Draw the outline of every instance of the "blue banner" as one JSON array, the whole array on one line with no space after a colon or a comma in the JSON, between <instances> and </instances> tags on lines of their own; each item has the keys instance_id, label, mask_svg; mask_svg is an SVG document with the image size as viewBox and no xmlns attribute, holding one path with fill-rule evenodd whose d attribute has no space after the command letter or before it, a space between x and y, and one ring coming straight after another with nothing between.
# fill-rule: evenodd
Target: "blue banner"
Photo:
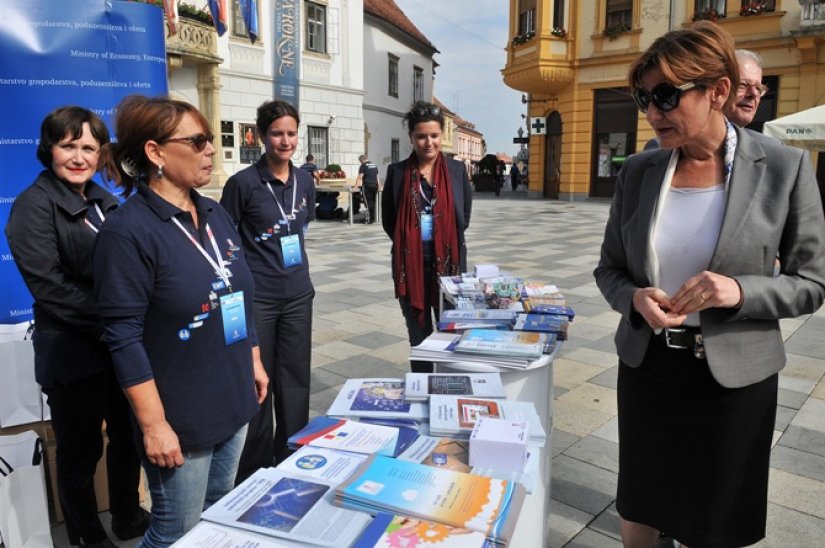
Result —
<instances>
[{"instance_id":1,"label":"blue banner","mask_svg":"<svg viewBox=\"0 0 825 548\"><path fill-rule=\"evenodd\" d=\"M15 196L32 183L43 167L36 158L40 124L47 113L59 106L78 105L94 111L104 119L111 131L114 108L123 97L136 93L153 96L167 93L167 80L163 17L161 8L140 3L106 0L2 0L0 19L0 88L3 99L0 103L0 165L5 166L0 182L0 227L5 227ZM19 275L3 232L0 240L0 324L20 323L32 319L32 298Z\"/></svg>"},{"instance_id":2,"label":"blue banner","mask_svg":"<svg viewBox=\"0 0 825 548\"><path fill-rule=\"evenodd\" d=\"M276 0L274 18L274 37L275 49L273 57L273 68L274 86L273 97L290 103L299 110L299 76L298 71L300 63L300 30L301 26L300 11L300 4L298 0Z\"/></svg>"}]
</instances>

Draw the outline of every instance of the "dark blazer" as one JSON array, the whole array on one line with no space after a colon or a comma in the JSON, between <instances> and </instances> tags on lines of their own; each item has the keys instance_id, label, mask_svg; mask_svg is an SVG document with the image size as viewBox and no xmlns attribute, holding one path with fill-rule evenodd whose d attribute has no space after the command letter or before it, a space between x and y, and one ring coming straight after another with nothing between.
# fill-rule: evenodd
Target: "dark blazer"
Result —
<instances>
[{"instance_id":1,"label":"dark blazer","mask_svg":"<svg viewBox=\"0 0 825 548\"><path fill-rule=\"evenodd\" d=\"M96 235L84 222L89 207L82 197L57 178L51 170L44 170L34 182L15 199L5 230L11 252L34 301L35 332L34 337L36 379L46 389L58 382L65 383L87 377L112 367L106 347L100 341L102 326L93 293L92 256ZM88 182L85 189L87 201L96 202L106 216L119 205L117 199L97 184Z\"/></svg>"},{"instance_id":2,"label":"dark blazer","mask_svg":"<svg viewBox=\"0 0 825 548\"><path fill-rule=\"evenodd\" d=\"M737 129L738 140L721 231L708 270L736 278L743 290L744 301L740 309L710 309L701 311L700 320L709 367L714 377L722 386L733 388L756 383L781 370L786 361L778 319L816 312L825 299L825 223L820 198L808 153L749 130ZM654 150L631 156L620 172L601 251L600 262L594 273L598 285L610 305L622 315L615 339L620 359L633 368L642 362L653 331L633 308L632 297L636 289L649 286L652 267L646 246L671 150ZM773 277L774 259L778 256L782 265L780 275Z\"/></svg>"},{"instance_id":3,"label":"dark blazer","mask_svg":"<svg viewBox=\"0 0 825 548\"><path fill-rule=\"evenodd\" d=\"M466 246L464 234L469 225L472 207L472 187L463 163L444 157L449 175L454 203L456 228L460 250L460 266L461 272L466 272ZM382 193L381 209L382 225L389 238L393 239L404 179L404 168L406 160L389 165ZM391 254L395 251L393 246Z\"/></svg>"}]
</instances>

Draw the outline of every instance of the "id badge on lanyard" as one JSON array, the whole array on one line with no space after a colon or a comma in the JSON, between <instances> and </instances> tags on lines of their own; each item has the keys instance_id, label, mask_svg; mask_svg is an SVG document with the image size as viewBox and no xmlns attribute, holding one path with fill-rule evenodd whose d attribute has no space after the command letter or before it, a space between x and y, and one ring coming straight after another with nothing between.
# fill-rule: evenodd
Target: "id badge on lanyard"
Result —
<instances>
[{"instance_id":1,"label":"id badge on lanyard","mask_svg":"<svg viewBox=\"0 0 825 548\"><path fill-rule=\"evenodd\" d=\"M428 199L419 180L419 191L422 203L422 211L419 218L422 241L427 242L433 241L434 223L432 212L434 207L435 199L431 200Z\"/></svg>"},{"instance_id":2,"label":"id badge on lanyard","mask_svg":"<svg viewBox=\"0 0 825 548\"><path fill-rule=\"evenodd\" d=\"M214 236L208 223L204 226L215 255L215 260L209 254L191 234L187 231L176 217L172 217L172 220L207 261L219 277L221 283L230 293L219 298L225 342L227 346L247 338L248 334L247 329L243 291L233 292L229 279L231 274L223 265L221 254ZM184 329L179 331L179 337L184 341L189 339L189 331ZM201 327L202 321L200 325L190 324L189 328ZM213 292L209 295L214 294L215 284L212 285Z\"/></svg>"},{"instance_id":3,"label":"id badge on lanyard","mask_svg":"<svg viewBox=\"0 0 825 548\"><path fill-rule=\"evenodd\" d=\"M290 215L286 214L282 205L275 195L274 191L270 183L267 181L267 187L272 195L281 215L282 219L277 222L282 225L287 227L288 236L280 236L280 242L283 260L285 267L294 267L302 264L302 255L300 239L298 235L291 234L291 228L290 221L296 219L296 208L297 182L293 172L292 182L293 186L292 206Z\"/></svg>"}]
</instances>

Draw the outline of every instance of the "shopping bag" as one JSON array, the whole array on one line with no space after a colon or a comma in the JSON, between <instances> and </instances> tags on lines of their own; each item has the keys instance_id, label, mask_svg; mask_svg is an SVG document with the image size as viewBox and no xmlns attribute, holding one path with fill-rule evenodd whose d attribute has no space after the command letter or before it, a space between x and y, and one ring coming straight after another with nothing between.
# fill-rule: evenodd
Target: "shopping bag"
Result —
<instances>
[{"instance_id":1,"label":"shopping bag","mask_svg":"<svg viewBox=\"0 0 825 548\"><path fill-rule=\"evenodd\" d=\"M30 325L26 323L15 325L4 325L0 331L0 428L48 420L50 416L40 388L35 379L34 353L30 335Z\"/></svg>"},{"instance_id":2,"label":"shopping bag","mask_svg":"<svg viewBox=\"0 0 825 548\"><path fill-rule=\"evenodd\" d=\"M42 453L42 442L34 431L27 431L16 435L0 436L0 535L7 548L44 548L53 546L50 530Z\"/></svg>"}]
</instances>

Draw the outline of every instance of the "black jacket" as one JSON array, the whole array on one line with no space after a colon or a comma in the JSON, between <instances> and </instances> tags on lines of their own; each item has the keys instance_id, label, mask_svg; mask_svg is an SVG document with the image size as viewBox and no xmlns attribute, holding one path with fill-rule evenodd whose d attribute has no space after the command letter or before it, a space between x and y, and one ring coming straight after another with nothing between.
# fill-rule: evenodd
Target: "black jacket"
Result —
<instances>
[{"instance_id":1,"label":"black jacket","mask_svg":"<svg viewBox=\"0 0 825 548\"><path fill-rule=\"evenodd\" d=\"M34 299L35 332L34 336L36 379L46 389L58 382L63 384L87 377L112 367L106 346L100 342L102 327L93 294L92 257L96 234L84 221L91 203L96 203L106 216L119 205L117 199L103 188L92 182L87 183L84 193L87 201L61 181L51 170L46 170L14 201L5 230L10 249L23 278Z\"/></svg>"},{"instance_id":2,"label":"black jacket","mask_svg":"<svg viewBox=\"0 0 825 548\"><path fill-rule=\"evenodd\" d=\"M461 272L467 272L466 261L467 254L464 233L469 225L472 206L472 187L463 163L445 157L453 195L456 226L460 255L460 266ZM381 209L382 225L390 239L394 238L394 234L401 197L401 193L404 181L404 171L406 160L389 165L386 176L382 195ZM395 251L394 247L391 253Z\"/></svg>"}]
</instances>

